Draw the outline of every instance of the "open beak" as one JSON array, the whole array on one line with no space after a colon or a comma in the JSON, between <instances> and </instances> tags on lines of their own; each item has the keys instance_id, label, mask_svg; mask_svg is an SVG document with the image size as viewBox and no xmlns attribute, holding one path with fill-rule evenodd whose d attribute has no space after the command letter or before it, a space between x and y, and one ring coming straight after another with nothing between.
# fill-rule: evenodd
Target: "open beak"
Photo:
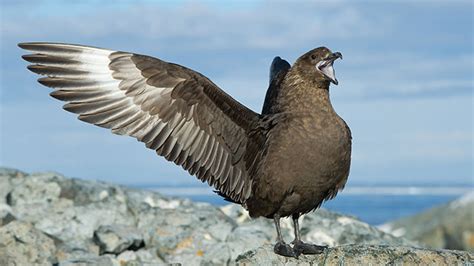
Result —
<instances>
[{"instance_id":1,"label":"open beak","mask_svg":"<svg viewBox=\"0 0 474 266\"><path fill-rule=\"evenodd\" d=\"M338 84L338 81L335 76L335 71L333 67L333 64L335 60L339 58L342 59L342 55L340 52L336 52L331 54L316 64L316 68L326 77L333 83L336 85Z\"/></svg>"}]
</instances>

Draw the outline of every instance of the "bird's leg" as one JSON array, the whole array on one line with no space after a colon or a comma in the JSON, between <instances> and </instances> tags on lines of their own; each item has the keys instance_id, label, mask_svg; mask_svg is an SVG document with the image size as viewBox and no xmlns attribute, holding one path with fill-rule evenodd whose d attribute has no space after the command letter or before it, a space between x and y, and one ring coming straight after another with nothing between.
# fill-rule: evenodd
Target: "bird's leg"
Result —
<instances>
[{"instance_id":1,"label":"bird's leg","mask_svg":"<svg viewBox=\"0 0 474 266\"><path fill-rule=\"evenodd\" d=\"M275 216L274 214L274 222L276 227L277 233L277 242L274 247L274 251L276 254L288 257L293 257L297 258L298 256L290 245L284 242L281 232L280 223L280 216L276 214Z\"/></svg>"},{"instance_id":2,"label":"bird's leg","mask_svg":"<svg viewBox=\"0 0 474 266\"><path fill-rule=\"evenodd\" d=\"M304 243L301 239L300 232L299 223L298 221L299 215L293 215L292 217L294 225L295 239L291 242L295 245L293 247L294 251L297 255L304 254L319 254L323 252L327 247L328 246L321 246L313 244Z\"/></svg>"}]
</instances>

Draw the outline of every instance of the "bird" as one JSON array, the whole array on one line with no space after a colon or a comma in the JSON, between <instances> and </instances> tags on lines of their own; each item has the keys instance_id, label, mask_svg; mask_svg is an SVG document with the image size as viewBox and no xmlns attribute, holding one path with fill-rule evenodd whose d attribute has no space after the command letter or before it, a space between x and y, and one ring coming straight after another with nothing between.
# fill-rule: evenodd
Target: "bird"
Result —
<instances>
[{"instance_id":1,"label":"bird","mask_svg":"<svg viewBox=\"0 0 474 266\"><path fill-rule=\"evenodd\" d=\"M207 182L221 196L227 200L243 206L252 218L263 217L274 220L277 236L274 252L279 255L296 258L302 254L319 254L328 247L302 242L298 221L299 217L317 209L325 201L333 198L346 184L350 169L352 136L348 124L335 112L329 97L330 83L338 85L333 64L336 59L342 59L342 54L323 47L314 48L300 56L292 65L279 57L275 57L270 67L269 84L261 113L254 112L233 98L202 74L186 67L145 55L73 44L42 42L18 43L20 48L30 52L21 58L32 64L26 66L29 70L42 76L37 82L54 89L50 96L67 103L62 107L67 111L77 114L79 120L109 129L116 134L134 137L161 156L180 166L203 182ZM286 243L281 235L280 218L292 216L295 239L290 243Z\"/></svg>"}]
</instances>

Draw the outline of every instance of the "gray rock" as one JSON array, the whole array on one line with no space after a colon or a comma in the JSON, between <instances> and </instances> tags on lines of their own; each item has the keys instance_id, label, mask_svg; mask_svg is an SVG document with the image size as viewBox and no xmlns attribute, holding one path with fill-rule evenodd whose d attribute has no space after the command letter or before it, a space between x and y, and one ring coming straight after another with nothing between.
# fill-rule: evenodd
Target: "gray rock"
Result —
<instances>
[{"instance_id":1,"label":"gray rock","mask_svg":"<svg viewBox=\"0 0 474 266\"><path fill-rule=\"evenodd\" d=\"M9 168L0 168L0 204L6 204L7 202L7 197L15 185L22 182L24 177L26 176L26 174L18 170Z\"/></svg>"},{"instance_id":2,"label":"gray rock","mask_svg":"<svg viewBox=\"0 0 474 266\"><path fill-rule=\"evenodd\" d=\"M465 250L472 252L474 251L474 191L456 200L431 209L425 212L409 217L405 218L382 225L378 228L397 236L402 237L420 242L431 248L439 248Z\"/></svg>"},{"instance_id":3,"label":"gray rock","mask_svg":"<svg viewBox=\"0 0 474 266\"><path fill-rule=\"evenodd\" d=\"M29 206L14 207L14 214L20 219L34 223L35 227L66 242L73 242L79 240L86 240L92 238L94 230L101 225L117 224L134 225L135 219L127 210L125 205L114 206L100 203L81 206L74 206L73 202L67 199L62 199L47 206L42 205L38 206L27 205Z\"/></svg>"},{"instance_id":4,"label":"gray rock","mask_svg":"<svg viewBox=\"0 0 474 266\"><path fill-rule=\"evenodd\" d=\"M3 177L10 178L21 178L27 175L27 174L17 169L4 167L0 167L0 178L5 178Z\"/></svg>"},{"instance_id":5,"label":"gray rock","mask_svg":"<svg viewBox=\"0 0 474 266\"><path fill-rule=\"evenodd\" d=\"M185 204L176 209L171 209L153 208L148 211L141 214L137 217L138 221L137 226L145 232L145 243L147 247L155 247L160 257L164 258L166 262L189 262L194 265L197 264L210 262L217 263L226 263L230 256L223 249L222 253L228 255L224 256L218 256L223 259L218 259L215 255L216 245L223 246L223 243L236 225L232 220L218 209L207 204L201 204L196 203L189 205Z\"/></svg>"},{"instance_id":6,"label":"gray rock","mask_svg":"<svg viewBox=\"0 0 474 266\"><path fill-rule=\"evenodd\" d=\"M419 248L399 246L369 245L345 245L327 249L324 253L317 255L302 255L297 259L280 256L273 254L273 247L270 245L266 245L241 255L236 262L240 265L471 265L474 261L474 257L470 253L461 251L450 251L446 250L440 251Z\"/></svg>"},{"instance_id":7,"label":"gray rock","mask_svg":"<svg viewBox=\"0 0 474 266\"><path fill-rule=\"evenodd\" d=\"M0 203L0 226L3 226L17 219L16 218L12 213L12 210L10 206L6 204L2 203Z\"/></svg>"},{"instance_id":8,"label":"gray rock","mask_svg":"<svg viewBox=\"0 0 474 266\"><path fill-rule=\"evenodd\" d=\"M302 238L305 241L331 246L350 244L390 245L399 245L420 246L418 242L408 240L388 234L379 230L375 227L371 226L366 223L361 221L354 217L343 215L323 209L319 209L319 210L304 216L300 222Z\"/></svg>"},{"instance_id":9,"label":"gray rock","mask_svg":"<svg viewBox=\"0 0 474 266\"><path fill-rule=\"evenodd\" d=\"M77 258L84 258L99 257L99 246L94 243L92 239L88 240L80 240L64 242L58 239L56 241L56 257L58 261L65 261Z\"/></svg>"},{"instance_id":10,"label":"gray rock","mask_svg":"<svg viewBox=\"0 0 474 266\"><path fill-rule=\"evenodd\" d=\"M0 265L10 262L21 264L31 264L32 260L49 264L57 261L61 265L159 265L173 263L182 263L188 265L232 265L241 254L268 246L271 252L276 236L273 221L266 219L250 219L247 212L238 205L228 205L220 209L205 203L197 203L184 199L165 197L156 192L122 187L101 182L66 178L56 173L41 173L29 175L17 171L0 169L0 184L5 184L3 195L7 195L4 203L0 202L0 228L6 236L10 230L4 228L17 227L20 223L26 231L31 231L38 239L45 238L43 247L32 253L27 253L26 249L38 243L34 241L16 251L16 241L0 239ZM416 243L384 233L354 218L337 214L324 210L306 215L300 222L303 240L331 246L353 243L363 244L416 245ZM282 230L284 238L289 242L293 239L293 227L290 219L282 219ZM342 248L331 249L338 252L357 253L356 249L349 251ZM370 252L370 246L358 246L361 252Z\"/></svg>"},{"instance_id":11,"label":"gray rock","mask_svg":"<svg viewBox=\"0 0 474 266\"><path fill-rule=\"evenodd\" d=\"M116 185L94 180L68 179L64 179L57 183L61 188L61 197L71 200L75 206L83 206L95 203L100 203L106 205L122 205L126 203L126 195L123 187Z\"/></svg>"},{"instance_id":12,"label":"gray rock","mask_svg":"<svg viewBox=\"0 0 474 266\"><path fill-rule=\"evenodd\" d=\"M248 213L249 212L240 206L241 205L235 204L229 204L224 206L220 207L221 211L231 218L236 222L239 224L241 224L251 219Z\"/></svg>"},{"instance_id":13,"label":"gray rock","mask_svg":"<svg viewBox=\"0 0 474 266\"><path fill-rule=\"evenodd\" d=\"M320 209L306 215L300 219L301 234L304 241L332 247L347 244L354 244L403 245L420 246L416 242L396 237L390 234L385 233L353 217L341 215L324 209ZM239 255L245 252L256 248L265 244L274 244L276 237L276 232L272 221L268 219L250 219L247 212L241 207L236 205L221 206L221 210L238 221L239 225L229 236L226 243L230 250L232 261ZM291 219L287 218L281 220L282 234L287 242L291 242L294 238L293 227Z\"/></svg>"},{"instance_id":14,"label":"gray rock","mask_svg":"<svg viewBox=\"0 0 474 266\"><path fill-rule=\"evenodd\" d=\"M13 215L19 219L33 223L35 227L59 239L63 242L79 244L76 248L81 249L86 245L80 243L91 239L95 229L102 225L117 224L132 225L136 223L135 217L128 210L125 194L120 187L94 181L82 181L75 179L68 179L56 173L40 173L25 177L23 182L15 186L9 194Z\"/></svg>"},{"instance_id":15,"label":"gray rock","mask_svg":"<svg viewBox=\"0 0 474 266\"><path fill-rule=\"evenodd\" d=\"M40 231L34 228L31 224L19 221L13 221L4 226L0 227L0 265L50 265L56 261L55 255L56 248L53 240Z\"/></svg>"},{"instance_id":16,"label":"gray rock","mask_svg":"<svg viewBox=\"0 0 474 266\"><path fill-rule=\"evenodd\" d=\"M146 210L150 208L171 209L175 209L181 206L185 206L190 204L190 201L188 200L181 199L169 197L165 197L158 193L153 191L128 188L125 192L126 197L129 208L135 211L140 212L140 210Z\"/></svg>"},{"instance_id":17,"label":"gray rock","mask_svg":"<svg viewBox=\"0 0 474 266\"><path fill-rule=\"evenodd\" d=\"M6 204L7 202L7 196L11 191L12 188L10 184L10 180L9 180L8 176L1 176L0 174L0 204Z\"/></svg>"},{"instance_id":18,"label":"gray rock","mask_svg":"<svg viewBox=\"0 0 474 266\"><path fill-rule=\"evenodd\" d=\"M383 232L378 229L363 222L354 217L343 215L323 209L319 209L314 212L309 213L299 219L302 239L305 241L331 246L356 243L360 244L397 245L420 245L415 241L410 241L403 238L396 237L391 234ZM239 222L239 228L244 228L248 226L252 226L263 233L266 239L276 239L276 234L273 222L269 219L262 219L252 220L244 209L238 205L230 206L221 207L221 210L235 219ZM288 243L294 239L293 225L291 219L287 218L281 220L282 234Z\"/></svg>"},{"instance_id":19,"label":"gray rock","mask_svg":"<svg viewBox=\"0 0 474 266\"><path fill-rule=\"evenodd\" d=\"M144 240L142 234L139 230L134 227L121 225L101 225L94 233L94 241L99 245L100 249L100 254L109 253L115 254L119 254L126 250L137 250L144 247Z\"/></svg>"},{"instance_id":20,"label":"gray rock","mask_svg":"<svg viewBox=\"0 0 474 266\"><path fill-rule=\"evenodd\" d=\"M230 254L230 260L233 261L241 254L248 251L256 248L265 244L273 243L275 241L276 235L275 229L263 219L257 219L242 224L234 229L231 234L227 237L226 242L226 246L228 247Z\"/></svg>"},{"instance_id":21,"label":"gray rock","mask_svg":"<svg viewBox=\"0 0 474 266\"><path fill-rule=\"evenodd\" d=\"M117 260L120 265L125 265L129 266L136 265L142 266L163 265L168 265L151 250L146 250L142 249L137 251L132 251L128 250L124 252L117 256Z\"/></svg>"},{"instance_id":22,"label":"gray rock","mask_svg":"<svg viewBox=\"0 0 474 266\"><path fill-rule=\"evenodd\" d=\"M61 190L57 182L53 182L58 179L65 179L62 176L54 173L40 173L28 176L28 178L24 178L24 181L19 185L14 186L8 196L8 204L12 206L23 205L30 205L48 204L54 201L58 200Z\"/></svg>"},{"instance_id":23,"label":"gray rock","mask_svg":"<svg viewBox=\"0 0 474 266\"><path fill-rule=\"evenodd\" d=\"M65 260L58 263L59 266L116 266L120 265L113 257L107 256L85 256L87 257L82 257Z\"/></svg>"}]
</instances>

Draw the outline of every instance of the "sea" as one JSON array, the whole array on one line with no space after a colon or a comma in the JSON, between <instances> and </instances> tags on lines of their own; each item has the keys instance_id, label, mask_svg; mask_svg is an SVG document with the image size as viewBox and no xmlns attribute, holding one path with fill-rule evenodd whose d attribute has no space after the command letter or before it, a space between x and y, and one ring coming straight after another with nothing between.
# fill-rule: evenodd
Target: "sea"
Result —
<instances>
[{"instance_id":1,"label":"sea","mask_svg":"<svg viewBox=\"0 0 474 266\"><path fill-rule=\"evenodd\" d=\"M419 186L396 186L358 186L346 188L333 199L323 203L322 208L347 215L354 216L372 225L380 225L387 222L414 215L440 205L454 200L469 192L473 191L473 187L469 185L453 187ZM216 206L222 206L230 203L221 198L208 187L156 186L145 185L140 187L156 191L168 196L187 198L197 202L206 202Z\"/></svg>"}]
</instances>

